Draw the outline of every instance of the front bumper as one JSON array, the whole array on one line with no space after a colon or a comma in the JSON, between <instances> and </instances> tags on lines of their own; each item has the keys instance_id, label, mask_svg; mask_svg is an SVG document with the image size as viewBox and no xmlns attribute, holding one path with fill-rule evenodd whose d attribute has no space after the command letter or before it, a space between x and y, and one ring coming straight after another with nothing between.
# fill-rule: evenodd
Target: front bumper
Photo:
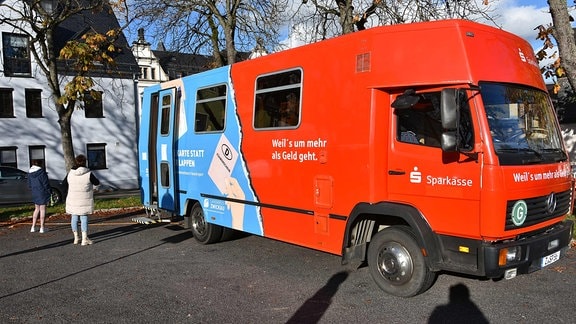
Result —
<instances>
[{"instance_id":1,"label":"front bumper","mask_svg":"<svg viewBox=\"0 0 576 324\"><path fill-rule=\"evenodd\" d=\"M493 244L484 243L482 247L485 275L489 278L500 278L504 276L507 270L516 269L518 274L525 274L542 269L542 260L543 258L560 251L560 258L562 258L568 249L572 237L573 227L573 223L570 219L556 224L544 232L521 238L517 240ZM500 249L514 247L521 246L521 255L520 260L502 266L498 265Z\"/></svg>"}]
</instances>

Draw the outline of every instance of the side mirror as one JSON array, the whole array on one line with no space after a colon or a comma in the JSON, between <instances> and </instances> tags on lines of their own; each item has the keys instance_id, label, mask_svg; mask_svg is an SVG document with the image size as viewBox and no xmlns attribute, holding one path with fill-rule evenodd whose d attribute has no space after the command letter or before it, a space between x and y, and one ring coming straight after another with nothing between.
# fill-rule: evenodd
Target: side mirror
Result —
<instances>
[{"instance_id":1,"label":"side mirror","mask_svg":"<svg viewBox=\"0 0 576 324\"><path fill-rule=\"evenodd\" d=\"M446 131L442 133L441 140L441 147L444 152L456 152L458 149L457 145L458 141L457 140L457 136L455 131Z\"/></svg>"},{"instance_id":2,"label":"side mirror","mask_svg":"<svg viewBox=\"0 0 576 324\"><path fill-rule=\"evenodd\" d=\"M444 130L453 130L457 129L458 124L459 120L459 108L457 100L457 97L459 93L458 89L449 88L447 89L443 89L441 93L441 116L442 126Z\"/></svg>"},{"instance_id":3,"label":"side mirror","mask_svg":"<svg viewBox=\"0 0 576 324\"><path fill-rule=\"evenodd\" d=\"M446 89L443 89L441 93L441 106L440 108L443 131L441 138L441 146L443 151L448 152L454 152L458 150L458 141L459 143L458 135L459 113L459 106L458 97L460 93L458 89L450 88Z\"/></svg>"}]
</instances>

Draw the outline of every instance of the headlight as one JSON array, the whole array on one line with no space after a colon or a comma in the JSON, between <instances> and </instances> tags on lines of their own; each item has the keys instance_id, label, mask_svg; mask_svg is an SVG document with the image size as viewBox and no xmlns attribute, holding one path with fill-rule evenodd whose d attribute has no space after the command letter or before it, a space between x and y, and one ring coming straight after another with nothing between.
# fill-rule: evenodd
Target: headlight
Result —
<instances>
[{"instance_id":1,"label":"headlight","mask_svg":"<svg viewBox=\"0 0 576 324\"><path fill-rule=\"evenodd\" d=\"M519 261L521 257L521 247L519 246L513 246L515 247L510 247L501 249L499 253L499 266L504 266L511 263Z\"/></svg>"}]
</instances>

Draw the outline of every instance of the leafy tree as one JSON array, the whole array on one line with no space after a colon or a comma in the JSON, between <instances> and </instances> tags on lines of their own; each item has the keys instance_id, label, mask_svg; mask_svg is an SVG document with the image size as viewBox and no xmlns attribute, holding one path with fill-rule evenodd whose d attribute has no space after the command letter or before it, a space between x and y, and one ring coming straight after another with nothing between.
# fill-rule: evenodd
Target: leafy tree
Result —
<instances>
[{"instance_id":1,"label":"leafy tree","mask_svg":"<svg viewBox=\"0 0 576 324\"><path fill-rule=\"evenodd\" d=\"M116 7L121 9L124 1L88 0L29 0L17 1L1 1L0 6L0 23L11 26L17 33L27 35L29 39L29 49L36 65L42 74L46 77L47 83L52 93L52 99L59 118L58 122L61 134L63 153L67 169L71 168L74 164L73 138L71 128L71 117L76 108L82 108L81 103L91 95L99 96L94 91L90 91L94 84L89 72L94 69L95 61L109 66L113 61L111 54L115 49L112 45L120 31L111 31L106 35L100 35L96 33L89 33L80 41L73 40L64 47L60 54L55 43L55 36L63 22L72 17L83 13L98 12L104 10L111 10ZM73 64L76 75L63 87L64 80L60 72L60 65L63 59L75 60Z\"/></svg>"},{"instance_id":2,"label":"leafy tree","mask_svg":"<svg viewBox=\"0 0 576 324\"><path fill-rule=\"evenodd\" d=\"M113 55L117 50L114 44L118 36L119 31L115 30L110 30L104 35L94 31L84 34L80 40L70 40L66 44L60 51L60 58L69 61L75 73L72 80L65 85L63 94L56 102L66 106L78 101L85 102L92 100L101 100L101 93L93 89L95 83L89 72L97 69L96 64L103 63L111 67L115 66ZM65 111L72 115L73 109L69 109Z\"/></svg>"},{"instance_id":3,"label":"leafy tree","mask_svg":"<svg viewBox=\"0 0 576 324\"><path fill-rule=\"evenodd\" d=\"M278 26L282 20L282 14L287 5L288 0L272 0L266 1L250 0L141 0L131 6L137 15L147 17L142 21L154 38L159 38L173 51L212 55L214 59L213 67L234 63L237 59L237 51L249 51L255 47L258 39L262 40L262 44L272 47L276 46L279 35Z\"/></svg>"},{"instance_id":4,"label":"leafy tree","mask_svg":"<svg viewBox=\"0 0 576 324\"><path fill-rule=\"evenodd\" d=\"M557 94L561 87L558 82L558 78L566 77L572 94L576 84L576 44L574 32L570 23L574 20L569 14L566 0L548 0L553 23L547 26L541 25L535 28L538 32L537 38L543 41L543 47L536 53L538 61L551 60L551 63L542 67L542 72L545 77L555 80L555 88L554 90ZM558 47L558 52L552 50L554 47L554 39Z\"/></svg>"}]
</instances>

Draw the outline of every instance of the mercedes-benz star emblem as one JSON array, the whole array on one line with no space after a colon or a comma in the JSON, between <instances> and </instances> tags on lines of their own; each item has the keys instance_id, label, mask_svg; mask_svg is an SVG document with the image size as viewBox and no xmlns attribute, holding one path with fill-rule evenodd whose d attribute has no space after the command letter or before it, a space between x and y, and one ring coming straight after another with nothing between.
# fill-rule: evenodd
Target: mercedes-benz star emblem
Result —
<instances>
[{"instance_id":1,"label":"mercedes-benz star emblem","mask_svg":"<svg viewBox=\"0 0 576 324\"><path fill-rule=\"evenodd\" d=\"M555 211L557 203L557 201L556 197L554 193L552 193L547 197L546 202L546 209L549 214L551 214Z\"/></svg>"}]
</instances>

